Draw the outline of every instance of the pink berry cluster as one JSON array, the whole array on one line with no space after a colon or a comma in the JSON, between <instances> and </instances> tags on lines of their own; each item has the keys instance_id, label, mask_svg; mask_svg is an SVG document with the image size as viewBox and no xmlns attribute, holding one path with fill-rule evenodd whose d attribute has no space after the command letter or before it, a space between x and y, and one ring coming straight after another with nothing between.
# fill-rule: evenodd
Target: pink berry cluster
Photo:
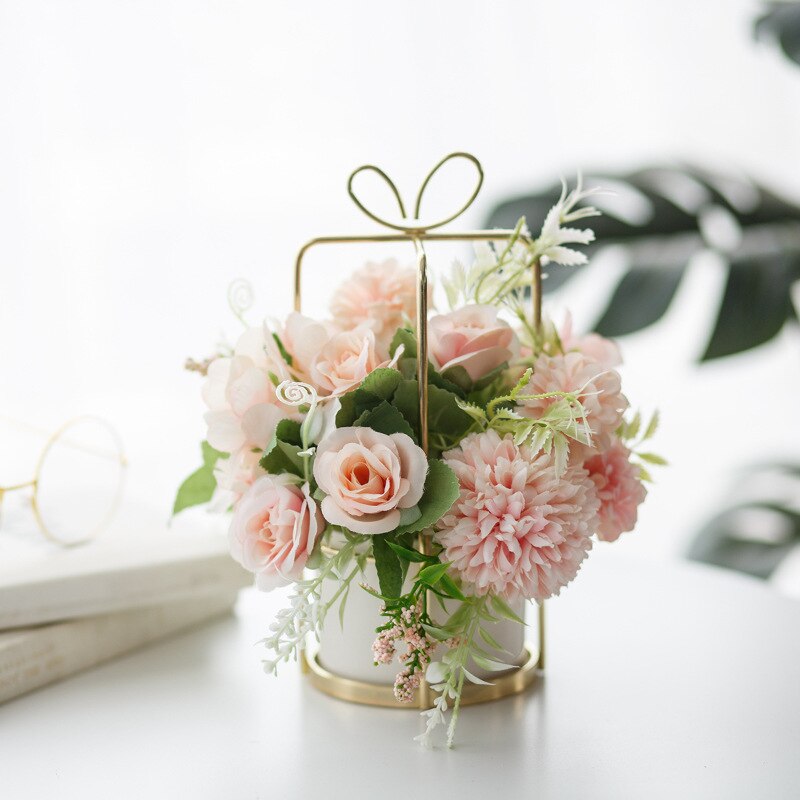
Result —
<instances>
[{"instance_id":1,"label":"pink berry cluster","mask_svg":"<svg viewBox=\"0 0 800 800\"><path fill-rule=\"evenodd\" d=\"M408 703L413 702L414 694L419 686L437 643L428 637L422 625L423 607L419 599L414 605L405 607L399 610L385 627L380 629L372 647L375 664L390 664L396 653L397 643L401 641L407 645L406 653L402 657L404 668L397 674L394 685L394 694L399 702Z\"/></svg>"}]
</instances>

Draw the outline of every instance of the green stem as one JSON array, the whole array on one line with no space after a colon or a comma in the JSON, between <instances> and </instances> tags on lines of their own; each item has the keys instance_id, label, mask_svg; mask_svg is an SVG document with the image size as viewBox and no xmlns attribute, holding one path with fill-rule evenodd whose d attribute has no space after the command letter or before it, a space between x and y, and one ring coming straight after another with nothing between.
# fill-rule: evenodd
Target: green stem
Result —
<instances>
[{"instance_id":1,"label":"green stem","mask_svg":"<svg viewBox=\"0 0 800 800\"><path fill-rule=\"evenodd\" d=\"M349 585L355 576L359 572L360 568L357 564L353 569L344 579L338 589L330 600L326 604L326 610L332 607L336 601Z\"/></svg>"},{"instance_id":2,"label":"green stem","mask_svg":"<svg viewBox=\"0 0 800 800\"><path fill-rule=\"evenodd\" d=\"M516 226L512 235L508 240L503 250L497 260L497 264L493 270L488 270L482 274L475 287L473 294L476 302L480 302L480 291L483 283L488 276L494 272L502 269L506 258L510 252L511 249L518 239L522 228L525 222L525 218L521 217Z\"/></svg>"},{"instance_id":3,"label":"green stem","mask_svg":"<svg viewBox=\"0 0 800 800\"><path fill-rule=\"evenodd\" d=\"M481 613L486 602L486 597L477 600L473 606L473 615L467 627L467 632L459 646L459 657L457 665L458 676L452 713L447 735L447 744L448 748L452 747L457 722L460 710L461 697L465 678L466 663L472 648L472 644L481 618Z\"/></svg>"}]
</instances>

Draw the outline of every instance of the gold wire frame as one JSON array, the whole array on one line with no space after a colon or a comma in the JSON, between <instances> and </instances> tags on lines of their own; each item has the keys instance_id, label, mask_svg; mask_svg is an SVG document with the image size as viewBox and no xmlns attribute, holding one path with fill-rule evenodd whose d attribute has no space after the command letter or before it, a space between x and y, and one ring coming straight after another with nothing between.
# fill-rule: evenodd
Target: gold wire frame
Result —
<instances>
[{"instance_id":1,"label":"gold wire frame","mask_svg":"<svg viewBox=\"0 0 800 800\"><path fill-rule=\"evenodd\" d=\"M385 234L341 235L316 237L305 243L296 255L294 277L294 310L302 312L302 278L304 257L313 248L324 245L409 242L415 249L417 278L416 292L417 366L420 418L420 446L428 454L428 268L424 242L505 242L516 236L521 241L531 245L530 237L510 229L474 230L441 233L438 229L455 220L471 206L482 187L484 174L479 160L467 152L453 152L441 159L425 177L416 195L413 216L409 217L398 188L384 171L373 165L364 165L351 172L346 189L351 199L366 216L394 232ZM476 170L476 183L467 201L455 212L440 219L426 222L419 219L424 192L435 175L446 163L457 159L468 161ZM344 700L375 706L409 708L395 699L392 686L355 680L328 671L319 661L317 648L307 648L303 654L302 668L313 686L327 694ZM534 682L545 665L545 615L543 602L538 605L538 647L526 645L524 664L494 679L492 685L465 684L461 703L466 705L494 700L524 691ZM398 206L400 220L387 220L367 208L357 196L354 186L355 177L364 172L373 172L388 186ZM542 275L540 261L535 259L531 269L531 316L535 331L541 327L542 295ZM423 679L417 694L417 707L424 709L432 707L434 693ZM430 553L432 540L429 533L422 533L419 544L423 552Z\"/></svg>"},{"instance_id":2,"label":"gold wire frame","mask_svg":"<svg viewBox=\"0 0 800 800\"><path fill-rule=\"evenodd\" d=\"M105 420L99 417L85 415L70 419L59 427L55 432L49 435L36 464L34 476L31 480L8 486L0 486L0 525L2 521L2 507L5 494L27 488L32 488L31 507L38 526L45 537L51 542L61 547L68 548L82 545L96 538L109 524L118 510L124 487L124 473L127 463L121 438L116 429ZM43 517L39 500L40 477L42 469L53 446L60 440L69 429L79 423L88 421L99 424L109 432L117 449L116 453L100 453L99 455L119 463L122 470L112 502L106 515L90 534L75 540L66 540L54 533ZM87 452L87 448L79 444L67 442L70 446Z\"/></svg>"}]
</instances>

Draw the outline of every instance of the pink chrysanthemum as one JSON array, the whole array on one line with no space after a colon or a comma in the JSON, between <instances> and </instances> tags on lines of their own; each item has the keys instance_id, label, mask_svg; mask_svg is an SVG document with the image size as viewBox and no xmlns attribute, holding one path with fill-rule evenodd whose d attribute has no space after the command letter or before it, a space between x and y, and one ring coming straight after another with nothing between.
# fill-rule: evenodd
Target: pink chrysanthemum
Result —
<instances>
[{"instance_id":1,"label":"pink chrysanthemum","mask_svg":"<svg viewBox=\"0 0 800 800\"><path fill-rule=\"evenodd\" d=\"M585 461L584 465L596 487L596 492L600 502L597 537L605 541L615 541L624 532L633 530L637 521L638 507L645 499L647 492L639 477L639 469L629 461L630 452L620 441L615 441L609 449Z\"/></svg>"},{"instance_id":2,"label":"pink chrysanthemum","mask_svg":"<svg viewBox=\"0 0 800 800\"><path fill-rule=\"evenodd\" d=\"M572 463L577 464L589 456L610 446L614 433L620 424L624 413L630 404L621 391L621 381L619 373L580 352L569 352L564 355L540 356L534 364L534 373L523 394L543 394L551 392L564 392L575 393L586 411L586 422L591 432L593 448L589 449L577 442L571 445ZM557 397L523 401L518 410L524 415L540 419Z\"/></svg>"},{"instance_id":3,"label":"pink chrysanthemum","mask_svg":"<svg viewBox=\"0 0 800 800\"><path fill-rule=\"evenodd\" d=\"M598 507L594 485L583 468L571 467L559 478L556 474L551 457L543 453L534 456L528 447L515 445L511 434L502 439L494 430L465 437L459 448L446 452L442 458L456 472L460 485L460 498L441 521L437 539L445 547L444 559L451 561L462 579L474 594L483 595L492 592L512 600L520 596L539 601L556 594L573 579L589 550Z\"/></svg>"},{"instance_id":4,"label":"pink chrysanthemum","mask_svg":"<svg viewBox=\"0 0 800 800\"><path fill-rule=\"evenodd\" d=\"M416 270L410 267L401 267L396 260L392 259L379 263L367 263L337 288L331 302L331 311L335 322L344 330L350 330L360 325L366 325L373 330L380 348L386 351L396 330L408 321L414 321L416 306Z\"/></svg>"}]
</instances>

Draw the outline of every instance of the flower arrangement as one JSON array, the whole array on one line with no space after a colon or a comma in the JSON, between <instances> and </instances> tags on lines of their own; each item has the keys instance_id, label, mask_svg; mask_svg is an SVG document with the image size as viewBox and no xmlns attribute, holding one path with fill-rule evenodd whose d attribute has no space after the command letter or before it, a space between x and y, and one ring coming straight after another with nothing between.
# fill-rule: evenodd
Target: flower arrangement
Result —
<instances>
[{"instance_id":1,"label":"flower arrangement","mask_svg":"<svg viewBox=\"0 0 800 800\"><path fill-rule=\"evenodd\" d=\"M432 313L428 320L428 452L421 447L417 333L414 322L417 273L393 261L366 264L335 291L328 320L317 321L298 313L245 330L233 347L191 367L205 375L202 392L207 408L203 466L180 486L175 511L211 499L213 507L232 511L229 534L231 555L254 575L259 590L291 585L289 605L277 615L265 640L267 673L298 656L308 637L319 637L333 608L342 616L352 587L378 597L383 605L370 658L377 664L399 663L393 692L400 703L411 703L424 677L436 696L419 741L428 745L436 728L447 723L446 744L452 744L465 682L487 683L480 675L514 668L503 661L491 627L500 619L525 624L513 607L522 600L538 603L556 595L575 578L595 539L611 541L634 528L649 476L646 466L663 460L642 448L657 430L657 414L645 425L621 391L618 346L596 335L576 336L568 319L562 326L532 319L526 297L533 263L573 266L587 259L576 247L593 241L593 232L569 225L599 212L581 204L591 193L579 187L562 195L534 239L522 219L502 248L480 243L470 266L456 262L443 286L450 309ZM374 560L378 586L369 586L363 577L368 559ZM334 581L337 589L323 599L323 582Z\"/></svg>"}]
</instances>

